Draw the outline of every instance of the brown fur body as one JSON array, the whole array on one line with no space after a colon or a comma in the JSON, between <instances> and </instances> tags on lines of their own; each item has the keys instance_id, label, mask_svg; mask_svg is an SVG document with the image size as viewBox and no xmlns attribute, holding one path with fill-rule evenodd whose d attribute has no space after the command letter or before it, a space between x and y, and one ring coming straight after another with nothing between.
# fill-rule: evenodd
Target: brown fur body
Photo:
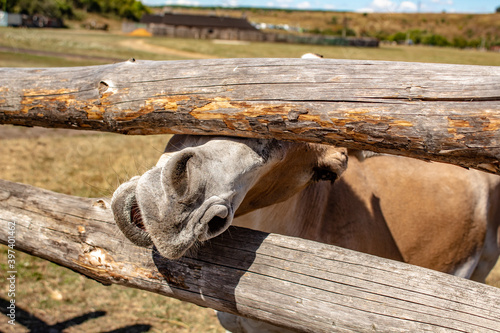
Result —
<instances>
[{"instance_id":1,"label":"brown fur body","mask_svg":"<svg viewBox=\"0 0 500 333\"><path fill-rule=\"evenodd\" d=\"M500 210L500 177L445 164L426 162L408 158L380 155L361 161L354 157L350 157L348 168L341 178L332 185L328 182L314 182L287 201L257 210L236 218L232 224L270 232L278 233L310 239L461 276L482 282L495 263L500 253L499 243Z\"/></svg>"}]
</instances>

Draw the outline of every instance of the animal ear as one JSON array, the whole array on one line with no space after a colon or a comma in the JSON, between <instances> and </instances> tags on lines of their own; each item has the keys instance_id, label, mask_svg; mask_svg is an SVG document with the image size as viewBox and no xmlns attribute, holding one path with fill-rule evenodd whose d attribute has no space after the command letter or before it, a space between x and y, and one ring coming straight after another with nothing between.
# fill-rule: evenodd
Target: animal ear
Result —
<instances>
[{"instance_id":1,"label":"animal ear","mask_svg":"<svg viewBox=\"0 0 500 333\"><path fill-rule=\"evenodd\" d=\"M189 172L188 163L195 154L192 152L183 152L174 157L168 161L163 170L163 178L167 187L173 190L177 196L182 197L186 192L188 188Z\"/></svg>"}]
</instances>

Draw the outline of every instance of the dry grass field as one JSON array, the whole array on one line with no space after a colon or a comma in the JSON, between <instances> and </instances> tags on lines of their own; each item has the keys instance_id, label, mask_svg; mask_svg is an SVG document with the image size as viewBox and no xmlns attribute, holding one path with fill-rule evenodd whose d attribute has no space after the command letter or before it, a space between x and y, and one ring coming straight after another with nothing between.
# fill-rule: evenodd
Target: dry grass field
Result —
<instances>
[{"instance_id":1,"label":"dry grass field","mask_svg":"<svg viewBox=\"0 0 500 333\"><path fill-rule=\"evenodd\" d=\"M222 332L212 310L141 291L117 286L105 287L76 273L43 260L17 252L16 263L19 275L16 297L18 309L18 325L14 328L6 323L5 316L0 322L0 331L5 332L81 332ZM209 57L297 57L306 52L317 52L332 58L371 59L494 65L500 65L500 54L485 52L419 47L414 48L393 46L373 50L341 47L312 47L301 45L269 44L235 45L217 44L210 41L176 40L156 38L134 38L115 33L92 32L76 30L32 30L0 28L0 47L9 48L0 52L0 67L17 66L30 67L91 65L105 63L103 58L122 59L133 57L140 59L167 60ZM68 194L89 197L110 196L120 182L146 170L154 164L168 140L168 136L129 137L111 134L19 128L10 126L0 126L0 178L25 183ZM4 275L0 275L0 308L5 309L7 302L7 285ZM500 266L488 278L488 283L500 287ZM2 246L0 252L0 269L6 271L6 248ZM34 51L53 52L49 54L38 54ZM28 49L30 53L19 50Z\"/></svg>"}]
</instances>

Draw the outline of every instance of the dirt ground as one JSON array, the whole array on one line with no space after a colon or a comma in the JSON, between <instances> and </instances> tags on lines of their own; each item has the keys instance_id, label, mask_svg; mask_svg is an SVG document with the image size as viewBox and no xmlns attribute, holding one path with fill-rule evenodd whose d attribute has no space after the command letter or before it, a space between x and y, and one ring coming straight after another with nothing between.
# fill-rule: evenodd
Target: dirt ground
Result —
<instances>
[{"instance_id":1,"label":"dirt ground","mask_svg":"<svg viewBox=\"0 0 500 333\"><path fill-rule=\"evenodd\" d=\"M141 39L136 39L134 40L127 40L120 42L120 45L136 50L150 52L158 54L174 56L183 57L190 59L212 59L216 57L200 53L184 51L151 44L147 43Z\"/></svg>"}]
</instances>

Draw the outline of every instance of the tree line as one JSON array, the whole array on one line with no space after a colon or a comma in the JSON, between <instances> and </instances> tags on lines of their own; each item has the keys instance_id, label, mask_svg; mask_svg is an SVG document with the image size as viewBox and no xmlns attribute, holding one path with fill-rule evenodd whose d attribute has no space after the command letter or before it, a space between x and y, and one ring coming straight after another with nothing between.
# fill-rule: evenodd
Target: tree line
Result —
<instances>
[{"instance_id":1,"label":"tree line","mask_svg":"<svg viewBox=\"0 0 500 333\"><path fill-rule=\"evenodd\" d=\"M35 1L31 0L0 0L1 9L7 12L31 15L37 14L62 19L77 19L81 16L81 12L90 12L138 21L144 13L149 13L150 9L137 0L39 0Z\"/></svg>"}]
</instances>

